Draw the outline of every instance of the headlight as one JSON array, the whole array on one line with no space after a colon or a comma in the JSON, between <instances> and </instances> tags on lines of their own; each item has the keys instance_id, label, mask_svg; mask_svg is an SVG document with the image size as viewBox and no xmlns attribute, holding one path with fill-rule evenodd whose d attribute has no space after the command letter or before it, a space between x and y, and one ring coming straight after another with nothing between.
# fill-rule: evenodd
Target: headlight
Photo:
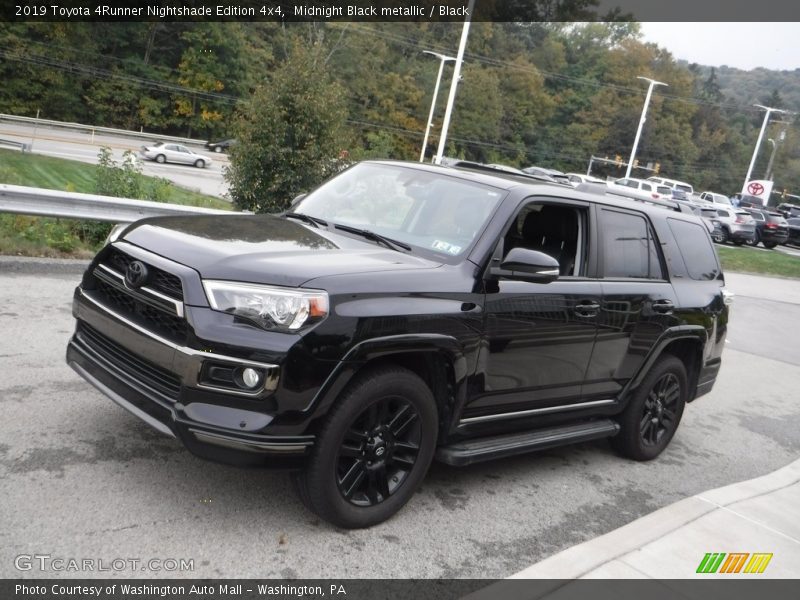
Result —
<instances>
[{"instance_id":1,"label":"headlight","mask_svg":"<svg viewBox=\"0 0 800 600\"><path fill-rule=\"evenodd\" d=\"M118 239L123 231L130 223L123 223L114 225L114 226L109 233L104 243L104 246L114 242Z\"/></svg>"},{"instance_id":2,"label":"headlight","mask_svg":"<svg viewBox=\"0 0 800 600\"><path fill-rule=\"evenodd\" d=\"M328 312L328 296L326 292L314 290L297 290L260 285L208 280L204 280L203 284L209 303L214 310L225 312L250 321L263 329L285 331L296 331L305 325L309 325L324 319Z\"/></svg>"}]
</instances>

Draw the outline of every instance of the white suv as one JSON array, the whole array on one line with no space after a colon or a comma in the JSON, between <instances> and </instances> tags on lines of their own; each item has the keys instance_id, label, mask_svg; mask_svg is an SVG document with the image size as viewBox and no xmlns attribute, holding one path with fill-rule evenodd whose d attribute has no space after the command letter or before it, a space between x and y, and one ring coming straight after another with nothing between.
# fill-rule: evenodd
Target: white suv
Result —
<instances>
[{"instance_id":1,"label":"white suv","mask_svg":"<svg viewBox=\"0 0 800 600\"><path fill-rule=\"evenodd\" d=\"M711 203L725 206L729 207L733 206L730 200L726 195L706 191L701 193L698 198L702 201L711 202Z\"/></svg>"},{"instance_id":2,"label":"white suv","mask_svg":"<svg viewBox=\"0 0 800 600\"><path fill-rule=\"evenodd\" d=\"M633 178L622 178L614 181L609 184L609 191L614 194L620 195L642 201L672 199L672 189L663 185L659 185L652 181Z\"/></svg>"},{"instance_id":3,"label":"white suv","mask_svg":"<svg viewBox=\"0 0 800 600\"><path fill-rule=\"evenodd\" d=\"M654 183L666 186L678 193L673 195L675 199L684 200L690 200L694 192L692 185L685 182L659 177L649 177L647 180Z\"/></svg>"}]
</instances>

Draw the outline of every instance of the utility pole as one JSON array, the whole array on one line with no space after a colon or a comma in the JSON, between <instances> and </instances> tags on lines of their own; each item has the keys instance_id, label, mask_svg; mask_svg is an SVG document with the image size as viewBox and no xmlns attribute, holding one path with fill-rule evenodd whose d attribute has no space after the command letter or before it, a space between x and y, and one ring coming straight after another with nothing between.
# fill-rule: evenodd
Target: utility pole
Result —
<instances>
[{"instance_id":1,"label":"utility pole","mask_svg":"<svg viewBox=\"0 0 800 600\"><path fill-rule=\"evenodd\" d=\"M640 120L634 142L631 154L626 171L625 178L629 178L631 175L637 149L643 127L646 120L646 116L653 89L656 85L667 86L669 85L646 77L638 76L637 78L649 82L648 89L642 111Z\"/></svg>"},{"instance_id":2,"label":"utility pole","mask_svg":"<svg viewBox=\"0 0 800 600\"><path fill-rule=\"evenodd\" d=\"M467 15L463 27L452 80L441 132L437 153L434 161L437 165L441 163L446 144L449 126L457 89L460 78L462 63L469 32L471 20L471 16L474 9L475 0L469 0L469 4L467 10Z\"/></svg>"},{"instance_id":3,"label":"utility pole","mask_svg":"<svg viewBox=\"0 0 800 600\"><path fill-rule=\"evenodd\" d=\"M429 134L433 123L433 118L441 80L445 63L449 61L453 61L457 60L456 58L447 56L442 54L430 51L423 51L423 53L432 55L440 59L440 64L432 99L430 111L421 150L419 162L424 162L425 153L427 148Z\"/></svg>"}]
</instances>

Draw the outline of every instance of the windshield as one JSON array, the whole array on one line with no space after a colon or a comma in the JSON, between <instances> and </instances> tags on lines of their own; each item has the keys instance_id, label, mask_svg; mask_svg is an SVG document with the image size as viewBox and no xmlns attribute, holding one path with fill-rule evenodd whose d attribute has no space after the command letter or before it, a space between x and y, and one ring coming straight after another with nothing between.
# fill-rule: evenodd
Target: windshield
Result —
<instances>
[{"instance_id":1,"label":"windshield","mask_svg":"<svg viewBox=\"0 0 800 600\"><path fill-rule=\"evenodd\" d=\"M338 224L364 229L407 244L439 254L458 257L472 244L498 205L505 192L498 189L458 179L442 173L434 173L403 166L362 163L351 168L324 184L305 198L293 212L323 219L333 225Z\"/></svg>"}]
</instances>

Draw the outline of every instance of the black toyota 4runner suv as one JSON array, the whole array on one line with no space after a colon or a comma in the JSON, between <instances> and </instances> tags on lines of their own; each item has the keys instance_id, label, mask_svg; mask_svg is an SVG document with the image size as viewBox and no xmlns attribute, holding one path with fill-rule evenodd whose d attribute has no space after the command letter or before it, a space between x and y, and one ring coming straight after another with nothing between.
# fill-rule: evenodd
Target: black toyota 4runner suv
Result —
<instances>
[{"instance_id":1,"label":"black toyota 4runner suv","mask_svg":"<svg viewBox=\"0 0 800 600\"><path fill-rule=\"evenodd\" d=\"M412 497L434 458L451 465L462 465L570 443L608 437L619 453L636 460L652 460L664 450L677 430L685 404L710 391L718 373L729 318L723 276L707 230L696 216L512 174L388 161L361 163L330 179L283 214L151 218L115 230L86 272L74 298L75 333L68 346L67 362L84 378L124 408L201 457L228 463L294 467L302 500L320 516L342 527L365 527L388 519Z\"/></svg>"}]
</instances>

